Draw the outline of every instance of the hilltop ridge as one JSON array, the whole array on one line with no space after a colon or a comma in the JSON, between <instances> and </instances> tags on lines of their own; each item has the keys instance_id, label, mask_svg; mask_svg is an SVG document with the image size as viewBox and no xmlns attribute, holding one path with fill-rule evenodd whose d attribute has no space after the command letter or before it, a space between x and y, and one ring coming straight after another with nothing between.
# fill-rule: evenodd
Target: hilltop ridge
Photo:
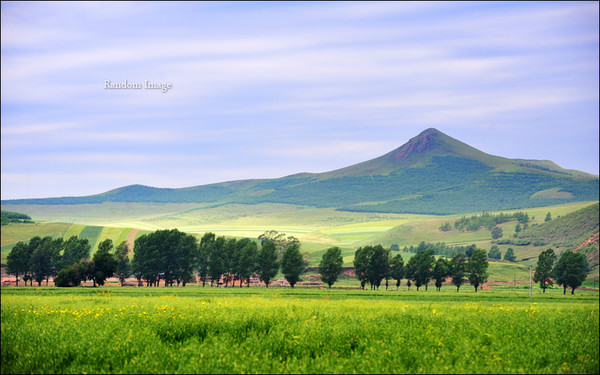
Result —
<instances>
[{"instance_id":1,"label":"hilltop ridge","mask_svg":"<svg viewBox=\"0 0 600 375\"><path fill-rule=\"evenodd\" d=\"M318 207L331 207L351 211L444 214L503 209L513 209L583 201L598 200L598 177L583 172L564 169L550 161L505 158L488 154L451 137L434 128L428 128L401 146L379 157L343 168L323 173L301 173L274 179L255 179L234 181L176 189L131 185L90 196L15 200L2 201L2 205L53 204L96 204L107 202L202 203L218 205L234 203L248 204L269 203L284 203Z\"/></svg>"}]
</instances>

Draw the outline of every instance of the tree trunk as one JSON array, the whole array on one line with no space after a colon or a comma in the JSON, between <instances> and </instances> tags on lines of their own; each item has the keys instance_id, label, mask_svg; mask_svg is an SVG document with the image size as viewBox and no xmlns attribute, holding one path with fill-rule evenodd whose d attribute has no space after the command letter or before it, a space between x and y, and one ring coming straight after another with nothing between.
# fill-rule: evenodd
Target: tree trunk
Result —
<instances>
[{"instance_id":1,"label":"tree trunk","mask_svg":"<svg viewBox=\"0 0 600 375\"><path fill-rule=\"evenodd\" d=\"M572 287L572 290L571 295L574 295L574 290L576 289Z\"/></svg>"},{"instance_id":2,"label":"tree trunk","mask_svg":"<svg viewBox=\"0 0 600 375\"><path fill-rule=\"evenodd\" d=\"M457 294L459 291L460 286L457 286Z\"/></svg>"},{"instance_id":3,"label":"tree trunk","mask_svg":"<svg viewBox=\"0 0 600 375\"><path fill-rule=\"evenodd\" d=\"M566 294L567 287L565 285L564 288L563 295L567 295Z\"/></svg>"},{"instance_id":4,"label":"tree trunk","mask_svg":"<svg viewBox=\"0 0 600 375\"><path fill-rule=\"evenodd\" d=\"M541 288L543 289L543 293L545 293L546 288Z\"/></svg>"}]
</instances>

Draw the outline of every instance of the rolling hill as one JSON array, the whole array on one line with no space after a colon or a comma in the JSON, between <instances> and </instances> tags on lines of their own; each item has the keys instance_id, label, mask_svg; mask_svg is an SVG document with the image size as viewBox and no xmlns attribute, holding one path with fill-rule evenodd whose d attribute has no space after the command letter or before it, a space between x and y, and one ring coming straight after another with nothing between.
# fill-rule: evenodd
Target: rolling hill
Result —
<instances>
[{"instance_id":1,"label":"rolling hill","mask_svg":"<svg viewBox=\"0 0 600 375\"><path fill-rule=\"evenodd\" d=\"M324 173L302 173L276 179L260 179L235 181L177 189L169 189L132 185L91 196L12 200L2 200L2 206L94 204L109 202L180 203L205 203L209 205L279 203L318 207L329 207L347 211L400 213L445 214L536 207L583 201L599 200L598 176L561 168L550 161L511 159L486 154L435 129L427 129L400 147L380 157L344 168Z\"/></svg>"}]
</instances>

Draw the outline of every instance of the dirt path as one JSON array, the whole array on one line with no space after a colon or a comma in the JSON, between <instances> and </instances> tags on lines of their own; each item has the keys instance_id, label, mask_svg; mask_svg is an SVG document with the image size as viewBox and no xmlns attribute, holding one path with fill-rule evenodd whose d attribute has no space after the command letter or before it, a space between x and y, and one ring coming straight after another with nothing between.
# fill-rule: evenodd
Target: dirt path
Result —
<instances>
[{"instance_id":1,"label":"dirt path","mask_svg":"<svg viewBox=\"0 0 600 375\"><path fill-rule=\"evenodd\" d=\"M135 229L131 230L127 236L127 237L126 241L129 247L130 251L129 257L133 257L133 253L134 243L136 236L139 231L139 229Z\"/></svg>"}]
</instances>

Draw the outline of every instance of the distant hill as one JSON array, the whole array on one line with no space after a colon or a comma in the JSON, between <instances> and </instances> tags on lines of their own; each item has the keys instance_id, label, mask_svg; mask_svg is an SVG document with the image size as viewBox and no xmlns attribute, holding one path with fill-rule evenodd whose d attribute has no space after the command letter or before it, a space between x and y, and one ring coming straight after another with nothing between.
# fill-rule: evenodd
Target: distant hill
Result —
<instances>
[{"instance_id":1,"label":"distant hill","mask_svg":"<svg viewBox=\"0 0 600 375\"><path fill-rule=\"evenodd\" d=\"M276 179L243 180L176 189L155 188L141 185L131 185L92 196L13 200L4 200L2 204L20 205L25 204L75 204L113 202L207 203L215 205L235 203L251 204L266 203L284 203L320 207L332 207L348 211L438 214L446 214L534 207L599 199L599 177L578 171L564 169L549 161L510 159L486 154L435 129L427 129L400 147L380 157L344 168L324 173L302 173Z\"/></svg>"}]
</instances>

